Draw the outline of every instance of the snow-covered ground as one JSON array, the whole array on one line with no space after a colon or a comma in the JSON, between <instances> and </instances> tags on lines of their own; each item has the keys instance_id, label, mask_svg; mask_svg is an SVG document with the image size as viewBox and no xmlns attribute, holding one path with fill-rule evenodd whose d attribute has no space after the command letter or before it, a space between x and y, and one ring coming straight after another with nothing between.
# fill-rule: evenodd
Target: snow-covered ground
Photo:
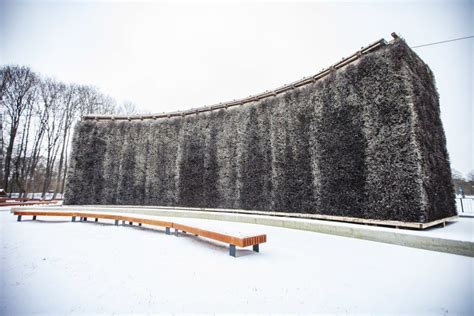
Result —
<instances>
[{"instance_id":1,"label":"snow-covered ground","mask_svg":"<svg viewBox=\"0 0 474 316\"><path fill-rule=\"evenodd\" d=\"M193 223L201 223L207 227L214 226L222 230L234 230L266 233L269 241L261 246L261 253L254 253L249 249L239 249L237 258L229 257L227 245L187 235L177 237L165 235L163 230L89 223L70 222L63 218L33 221L27 218L19 224L10 212L0 212L0 315L32 313L58 314L187 312L318 312L348 314L361 313L380 314L385 313L428 314L474 314L473 302L474 292L474 259L467 257L317 233L249 224L193 219ZM183 223L181 218L168 219Z\"/></svg>"},{"instance_id":2,"label":"snow-covered ground","mask_svg":"<svg viewBox=\"0 0 474 316\"><path fill-rule=\"evenodd\" d=\"M459 217L454 220L447 222L446 226L439 225L433 226L429 228L421 230L413 230L405 229L395 230L398 234L409 235L413 235L451 240L474 242L474 218L469 218ZM373 230L386 231L394 231L393 228L385 227L376 227L370 226L366 227Z\"/></svg>"}]
</instances>

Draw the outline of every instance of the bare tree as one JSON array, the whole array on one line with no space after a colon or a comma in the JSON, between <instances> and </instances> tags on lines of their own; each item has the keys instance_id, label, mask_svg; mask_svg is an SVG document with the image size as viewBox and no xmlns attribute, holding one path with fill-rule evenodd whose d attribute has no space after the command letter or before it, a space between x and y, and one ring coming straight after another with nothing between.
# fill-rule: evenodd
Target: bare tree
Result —
<instances>
[{"instance_id":1,"label":"bare tree","mask_svg":"<svg viewBox=\"0 0 474 316\"><path fill-rule=\"evenodd\" d=\"M96 111L96 113L101 114L112 114L117 113L117 105L115 99L109 96L105 95L100 95L100 102Z\"/></svg>"},{"instance_id":2,"label":"bare tree","mask_svg":"<svg viewBox=\"0 0 474 316\"><path fill-rule=\"evenodd\" d=\"M34 130L35 130L33 141L33 147L29 153L29 157L26 169L26 175L25 192L27 193L31 184L35 178L36 169L41 158L42 144L46 128L48 116L48 112L41 102L36 102L34 108L33 116L37 118Z\"/></svg>"},{"instance_id":3,"label":"bare tree","mask_svg":"<svg viewBox=\"0 0 474 316\"><path fill-rule=\"evenodd\" d=\"M471 170L467 175L467 181L470 182L474 182L474 170Z\"/></svg>"},{"instance_id":4,"label":"bare tree","mask_svg":"<svg viewBox=\"0 0 474 316\"><path fill-rule=\"evenodd\" d=\"M69 85L64 89L62 97L63 111L63 127L61 143L61 148L59 160L59 167L58 165L56 184L53 196L54 199L59 191L63 195L65 177L66 173L67 165L67 149L69 145L70 134L74 122L77 117L79 106L81 101L79 91L79 87L75 85ZM65 171L63 173L63 166Z\"/></svg>"},{"instance_id":5,"label":"bare tree","mask_svg":"<svg viewBox=\"0 0 474 316\"><path fill-rule=\"evenodd\" d=\"M453 180L464 180L464 179L461 172L453 168L452 171L452 176Z\"/></svg>"},{"instance_id":6,"label":"bare tree","mask_svg":"<svg viewBox=\"0 0 474 316\"><path fill-rule=\"evenodd\" d=\"M137 114L138 112L137 106L133 103L129 101L126 101L121 104L121 106L116 110L121 114Z\"/></svg>"},{"instance_id":7,"label":"bare tree","mask_svg":"<svg viewBox=\"0 0 474 316\"><path fill-rule=\"evenodd\" d=\"M5 120L1 127L9 131L9 137L7 141L5 158L0 176L6 190L18 192L22 195L26 195L30 192L41 192L43 199L49 189L54 188L54 197L59 193L63 193L68 164L68 155L70 144L71 134L75 124L82 115L91 114L132 114L137 113L137 106L131 102L126 102L119 106L113 98L103 94L94 86L67 85L51 79L42 79L34 73L27 67L13 66L5 66L0 69L0 105L6 109Z\"/></svg>"},{"instance_id":8,"label":"bare tree","mask_svg":"<svg viewBox=\"0 0 474 316\"><path fill-rule=\"evenodd\" d=\"M36 74L32 72L30 68L17 66L6 66L0 69L2 80L1 104L5 108L9 125L9 138L5 156L4 167L4 174L3 185L6 192L8 190L13 150L19 127L22 116L28 107L34 102L36 93L36 84L38 80Z\"/></svg>"},{"instance_id":9,"label":"bare tree","mask_svg":"<svg viewBox=\"0 0 474 316\"><path fill-rule=\"evenodd\" d=\"M89 86L80 86L78 92L81 98L81 102L79 110L80 116L84 115L98 113L98 109L101 102L101 95L95 87Z\"/></svg>"},{"instance_id":10,"label":"bare tree","mask_svg":"<svg viewBox=\"0 0 474 316\"><path fill-rule=\"evenodd\" d=\"M63 107L61 103L61 97L65 89L65 85L50 79L47 79L41 83L41 95L46 114L46 118L47 122L45 126L46 148L45 146L46 162L45 179L44 179L42 191L42 198L44 198L51 182L54 166L59 148L58 144L62 133L64 122Z\"/></svg>"},{"instance_id":11,"label":"bare tree","mask_svg":"<svg viewBox=\"0 0 474 316\"><path fill-rule=\"evenodd\" d=\"M21 140L17 148L17 154L11 159L15 162L13 164L14 168L11 182L16 186L16 190L22 195L26 195L26 190L25 186L28 161L28 146L29 144L31 127L33 115L32 116L34 105L30 104L25 111L25 114L22 119L23 122L21 130L17 133L21 136Z\"/></svg>"}]
</instances>

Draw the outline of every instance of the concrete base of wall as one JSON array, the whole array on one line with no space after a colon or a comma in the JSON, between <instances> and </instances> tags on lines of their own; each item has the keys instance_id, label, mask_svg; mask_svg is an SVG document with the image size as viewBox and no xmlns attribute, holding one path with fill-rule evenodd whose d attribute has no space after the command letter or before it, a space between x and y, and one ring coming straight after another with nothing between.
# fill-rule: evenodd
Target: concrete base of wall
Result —
<instances>
[{"instance_id":1,"label":"concrete base of wall","mask_svg":"<svg viewBox=\"0 0 474 316\"><path fill-rule=\"evenodd\" d=\"M474 257L474 242L472 236L465 236L465 238L449 238L434 234L429 231L416 231L348 223L334 222L325 220L282 217L265 215L232 213L220 211L211 211L162 207L120 206L44 206L40 207L25 207L15 208L11 210L30 210L59 211L84 211L126 213L160 216L204 219L246 223L279 227L302 230L379 242L453 254ZM474 219L463 218L462 220L473 221L474 227ZM448 222L456 222L455 217Z\"/></svg>"}]
</instances>

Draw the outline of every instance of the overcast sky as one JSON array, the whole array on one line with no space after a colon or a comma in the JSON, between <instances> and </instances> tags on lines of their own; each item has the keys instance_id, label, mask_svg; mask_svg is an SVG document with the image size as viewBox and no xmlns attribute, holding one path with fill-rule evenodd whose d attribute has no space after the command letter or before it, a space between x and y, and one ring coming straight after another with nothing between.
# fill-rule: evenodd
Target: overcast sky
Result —
<instances>
[{"instance_id":1,"label":"overcast sky","mask_svg":"<svg viewBox=\"0 0 474 316\"><path fill-rule=\"evenodd\" d=\"M94 85L119 101L132 101L149 113L188 109L243 97L274 88L315 73L333 63L380 38L390 39L390 33L396 31L412 46L466 36L474 35L474 1L350 2L339 3L309 2L295 4L285 3L253 3L245 2L229 4L206 3L178 4L151 2L146 3L80 2L69 3L36 1L32 2L7 2L0 0L0 64L18 64L31 66L35 71L62 81ZM452 167L465 174L473 168L474 113L473 108L474 39L414 49L434 72L441 100L441 111Z\"/></svg>"}]
</instances>

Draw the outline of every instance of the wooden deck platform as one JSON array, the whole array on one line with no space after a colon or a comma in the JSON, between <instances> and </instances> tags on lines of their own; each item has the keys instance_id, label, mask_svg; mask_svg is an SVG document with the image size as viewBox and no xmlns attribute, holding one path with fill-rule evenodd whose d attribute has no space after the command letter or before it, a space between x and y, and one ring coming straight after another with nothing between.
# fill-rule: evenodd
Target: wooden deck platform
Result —
<instances>
[{"instance_id":1,"label":"wooden deck platform","mask_svg":"<svg viewBox=\"0 0 474 316\"><path fill-rule=\"evenodd\" d=\"M406 222L390 220L368 219L345 216L341 216L317 214L301 213L277 212L252 210L215 208L179 207L181 206L153 206L131 205L64 205L62 208L74 210L75 209L126 209L132 212L137 209L148 210L172 210L195 211L230 214L266 215L267 216L306 219L311 219L338 222L360 224L364 225L411 229L422 230L437 226L445 226L447 222L455 220L459 216L453 216L444 218L429 222Z\"/></svg>"}]
</instances>

